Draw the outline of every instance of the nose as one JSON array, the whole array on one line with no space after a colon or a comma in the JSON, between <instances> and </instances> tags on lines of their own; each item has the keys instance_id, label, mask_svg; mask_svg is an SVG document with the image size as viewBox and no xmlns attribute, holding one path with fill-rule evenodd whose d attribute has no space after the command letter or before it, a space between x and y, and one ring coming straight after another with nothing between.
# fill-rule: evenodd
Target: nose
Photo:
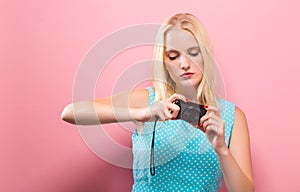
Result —
<instances>
[{"instance_id":1,"label":"nose","mask_svg":"<svg viewBox=\"0 0 300 192\"><path fill-rule=\"evenodd\" d=\"M190 68L190 62L189 58L186 58L188 57L182 54L180 60L180 68L184 70L186 70Z\"/></svg>"}]
</instances>

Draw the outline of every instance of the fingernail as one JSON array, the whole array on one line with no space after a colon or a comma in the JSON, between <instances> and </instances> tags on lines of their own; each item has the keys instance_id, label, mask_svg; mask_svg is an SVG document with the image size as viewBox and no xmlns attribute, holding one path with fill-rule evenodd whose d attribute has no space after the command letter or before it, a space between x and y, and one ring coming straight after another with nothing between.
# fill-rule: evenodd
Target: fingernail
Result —
<instances>
[{"instance_id":1,"label":"fingernail","mask_svg":"<svg viewBox=\"0 0 300 192\"><path fill-rule=\"evenodd\" d=\"M208 108L207 104L206 106L205 104L204 108Z\"/></svg>"}]
</instances>

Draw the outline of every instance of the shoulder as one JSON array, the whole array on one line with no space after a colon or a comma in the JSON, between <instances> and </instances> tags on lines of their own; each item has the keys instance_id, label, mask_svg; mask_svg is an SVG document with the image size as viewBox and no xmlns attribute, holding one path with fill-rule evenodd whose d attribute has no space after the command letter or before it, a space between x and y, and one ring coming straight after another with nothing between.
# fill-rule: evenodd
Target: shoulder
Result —
<instances>
[{"instance_id":1,"label":"shoulder","mask_svg":"<svg viewBox=\"0 0 300 192\"><path fill-rule=\"evenodd\" d=\"M235 127L240 127L238 126L243 125L243 128L246 124L247 125L246 115L245 114L242 109L241 109L237 106L235 106L235 109L234 122Z\"/></svg>"},{"instance_id":2,"label":"shoulder","mask_svg":"<svg viewBox=\"0 0 300 192\"><path fill-rule=\"evenodd\" d=\"M228 100L220 98L219 97L218 101L222 117L228 120L233 123L232 136L235 137L235 135L244 134L248 132L248 130L246 116L242 109L241 109L232 102Z\"/></svg>"},{"instance_id":3,"label":"shoulder","mask_svg":"<svg viewBox=\"0 0 300 192\"><path fill-rule=\"evenodd\" d=\"M221 110L225 110L229 108L234 111L235 104L232 102L228 100L221 98L216 99L218 100L218 104Z\"/></svg>"},{"instance_id":4,"label":"shoulder","mask_svg":"<svg viewBox=\"0 0 300 192\"><path fill-rule=\"evenodd\" d=\"M147 88L143 88L145 89L134 89L130 92L130 96L140 98L149 97L149 92Z\"/></svg>"},{"instance_id":5,"label":"shoulder","mask_svg":"<svg viewBox=\"0 0 300 192\"><path fill-rule=\"evenodd\" d=\"M243 109L241 109L232 102L228 100L221 98L218 99L218 100L220 107L221 110L225 110L226 109L231 108L231 109L234 113L235 121L238 120L245 120L246 118L245 113L241 110Z\"/></svg>"},{"instance_id":6,"label":"shoulder","mask_svg":"<svg viewBox=\"0 0 300 192\"><path fill-rule=\"evenodd\" d=\"M243 132L247 131L248 133L247 121L246 116L243 110L237 106L232 102L224 99L219 99L219 102L221 113L226 113L226 115L224 114L225 117L230 118L233 124L233 128L232 133L239 132L242 130L243 130Z\"/></svg>"},{"instance_id":7,"label":"shoulder","mask_svg":"<svg viewBox=\"0 0 300 192\"><path fill-rule=\"evenodd\" d=\"M236 107L234 103L232 102L222 98L218 98L218 104L221 115L223 119L224 120L231 124L233 124L235 113L235 109Z\"/></svg>"},{"instance_id":8,"label":"shoulder","mask_svg":"<svg viewBox=\"0 0 300 192\"><path fill-rule=\"evenodd\" d=\"M230 145L231 150L236 151L238 151L237 148L241 148L244 144L248 149L250 141L248 127L246 116L244 112L240 108L236 106L235 109L234 122L231 139L231 147Z\"/></svg>"}]
</instances>

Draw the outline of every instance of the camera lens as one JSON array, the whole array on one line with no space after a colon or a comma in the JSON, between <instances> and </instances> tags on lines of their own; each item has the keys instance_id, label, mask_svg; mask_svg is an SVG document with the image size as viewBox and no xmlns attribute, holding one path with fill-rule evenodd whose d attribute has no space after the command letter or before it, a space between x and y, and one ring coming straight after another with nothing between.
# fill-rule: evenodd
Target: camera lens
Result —
<instances>
[{"instance_id":1,"label":"camera lens","mask_svg":"<svg viewBox=\"0 0 300 192\"><path fill-rule=\"evenodd\" d=\"M188 107L188 108L185 109L182 113L182 118L189 122L193 123L198 124L199 118L199 110L197 110L194 108L192 108L192 109Z\"/></svg>"}]
</instances>

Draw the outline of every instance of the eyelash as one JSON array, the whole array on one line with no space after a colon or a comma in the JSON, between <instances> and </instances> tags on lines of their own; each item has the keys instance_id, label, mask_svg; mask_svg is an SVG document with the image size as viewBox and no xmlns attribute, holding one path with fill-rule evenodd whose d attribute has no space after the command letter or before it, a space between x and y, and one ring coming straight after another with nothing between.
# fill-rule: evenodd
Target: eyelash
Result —
<instances>
[{"instance_id":1,"label":"eyelash","mask_svg":"<svg viewBox=\"0 0 300 192\"><path fill-rule=\"evenodd\" d=\"M169 56L168 56L170 60L174 60L180 55L178 55L173 57Z\"/></svg>"},{"instance_id":2,"label":"eyelash","mask_svg":"<svg viewBox=\"0 0 300 192\"><path fill-rule=\"evenodd\" d=\"M181 55L179 54L175 56L174 57L168 56L170 60L174 60ZM188 54L194 57L198 56L199 52L195 52L197 53L190 53Z\"/></svg>"},{"instance_id":3,"label":"eyelash","mask_svg":"<svg viewBox=\"0 0 300 192\"><path fill-rule=\"evenodd\" d=\"M196 57L194 56L198 56L199 52L195 52L197 53L189 53L190 55Z\"/></svg>"}]
</instances>

